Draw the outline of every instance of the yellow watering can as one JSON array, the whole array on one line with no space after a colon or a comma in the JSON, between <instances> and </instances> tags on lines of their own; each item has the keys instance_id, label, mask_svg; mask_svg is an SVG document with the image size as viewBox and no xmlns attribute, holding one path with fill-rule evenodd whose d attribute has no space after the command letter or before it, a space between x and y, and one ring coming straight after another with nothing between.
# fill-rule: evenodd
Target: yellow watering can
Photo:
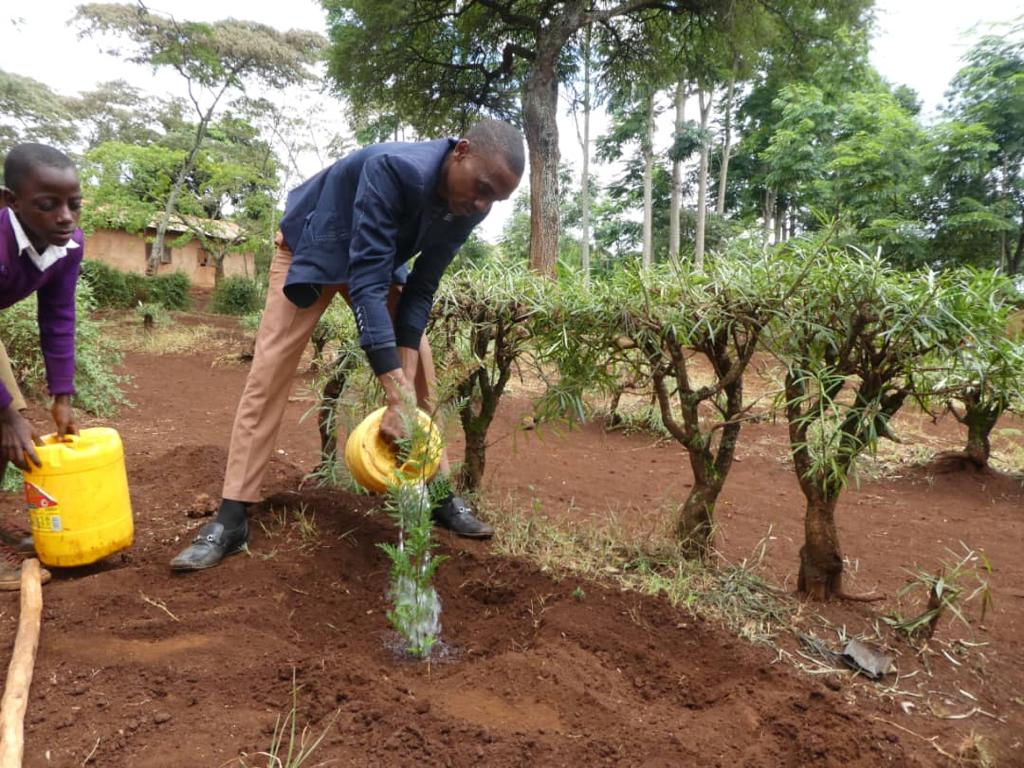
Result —
<instances>
[{"instance_id":1,"label":"yellow watering can","mask_svg":"<svg viewBox=\"0 0 1024 768\"><path fill-rule=\"evenodd\" d=\"M90 564L131 545L133 538L133 523L122 443L116 430L109 428L88 428L62 439L50 434L42 438L44 445L35 447L43 466L23 472L25 493L37 556L46 566L67 567Z\"/></svg>"},{"instance_id":2,"label":"yellow watering can","mask_svg":"<svg viewBox=\"0 0 1024 768\"><path fill-rule=\"evenodd\" d=\"M428 414L421 410L416 411L420 426L428 433L427 443L400 465L397 456L380 434L379 427L387 407L382 407L369 415L348 435L345 451L346 465L355 480L368 491L382 493L393 483L420 480L426 482L432 478L439 468L442 446L441 434Z\"/></svg>"}]
</instances>

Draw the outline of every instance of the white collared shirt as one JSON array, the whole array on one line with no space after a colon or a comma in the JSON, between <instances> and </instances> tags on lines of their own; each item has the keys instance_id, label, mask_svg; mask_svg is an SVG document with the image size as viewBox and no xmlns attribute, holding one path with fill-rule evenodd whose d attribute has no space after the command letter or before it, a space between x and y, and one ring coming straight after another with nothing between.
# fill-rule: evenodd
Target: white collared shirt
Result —
<instances>
[{"instance_id":1,"label":"white collared shirt","mask_svg":"<svg viewBox=\"0 0 1024 768\"><path fill-rule=\"evenodd\" d=\"M66 256L69 249L76 249L81 246L72 239L64 246L49 244L41 254L37 252L24 230L14 211L10 211L10 217L11 225L16 238L19 254L26 253L40 271L44 271L58 261Z\"/></svg>"}]
</instances>

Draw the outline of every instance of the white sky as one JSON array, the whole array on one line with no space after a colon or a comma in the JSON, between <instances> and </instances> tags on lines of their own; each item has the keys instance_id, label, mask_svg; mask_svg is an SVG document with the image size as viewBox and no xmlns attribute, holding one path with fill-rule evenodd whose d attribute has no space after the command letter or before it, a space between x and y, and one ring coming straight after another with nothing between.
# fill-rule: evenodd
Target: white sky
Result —
<instances>
[{"instance_id":1,"label":"white sky","mask_svg":"<svg viewBox=\"0 0 1024 768\"><path fill-rule=\"evenodd\" d=\"M976 25L983 32L988 24L1010 21L1024 12L1020 0L877 0L878 31L873 42L872 61L885 78L894 83L910 85L921 95L927 116L935 109L976 32L969 34ZM36 0L32 2L6 3L0 15L0 69L38 79L60 93L70 94L92 88L96 83L121 78L144 90L161 96L182 95L179 79L168 73L154 74L147 68L130 64L100 52L96 40L78 38L69 22L78 3L71 0ZM252 0L152 0L146 5L156 11L168 12L185 19L211 21L229 17L250 19L282 29L301 28L324 31L325 15L317 0L293 0L259 3ZM496 240L512 208L510 202L496 205L480 232L487 239ZM571 119L561 120L561 145L563 157L573 161L581 156ZM323 113L341 118L340 106L326 96ZM306 158L305 176L320 170L316 158Z\"/></svg>"}]
</instances>

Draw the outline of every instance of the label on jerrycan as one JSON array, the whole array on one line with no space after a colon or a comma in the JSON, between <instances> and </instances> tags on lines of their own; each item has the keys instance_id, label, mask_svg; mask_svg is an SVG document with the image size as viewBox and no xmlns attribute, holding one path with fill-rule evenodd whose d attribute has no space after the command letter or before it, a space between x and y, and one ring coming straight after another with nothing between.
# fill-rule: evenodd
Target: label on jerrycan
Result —
<instances>
[{"instance_id":1,"label":"label on jerrycan","mask_svg":"<svg viewBox=\"0 0 1024 768\"><path fill-rule=\"evenodd\" d=\"M62 532L62 523L57 500L32 483L25 481L24 486L26 501L29 508L30 519L32 528L41 532Z\"/></svg>"}]
</instances>

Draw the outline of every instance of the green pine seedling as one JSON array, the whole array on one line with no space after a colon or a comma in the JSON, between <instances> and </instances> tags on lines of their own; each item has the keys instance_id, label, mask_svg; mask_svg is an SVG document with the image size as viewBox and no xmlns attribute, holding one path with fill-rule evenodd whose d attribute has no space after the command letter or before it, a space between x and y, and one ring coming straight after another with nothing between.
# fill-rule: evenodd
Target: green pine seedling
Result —
<instances>
[{"instance_id":1,"label":"green pine seedling","mask_svg":"<svg viewBox=\"0 0 1024 768\"><path fill-rule=\"evenodd\" d=\"M438 640L440 629L440 600L432 583L438 567L445 558L432 553L432 510L436 493L420 479L399 479L389 488L386 509L400 528L398 545L379 544L391 561L391 608L387 614L389 621L404 639L406 652L415 657L427 658ZM403 418L407 438L404 442L405 456L427 456L430 437L429 431L418 420L415 404L407 404Z\"/></svg>"}]
</instances>

